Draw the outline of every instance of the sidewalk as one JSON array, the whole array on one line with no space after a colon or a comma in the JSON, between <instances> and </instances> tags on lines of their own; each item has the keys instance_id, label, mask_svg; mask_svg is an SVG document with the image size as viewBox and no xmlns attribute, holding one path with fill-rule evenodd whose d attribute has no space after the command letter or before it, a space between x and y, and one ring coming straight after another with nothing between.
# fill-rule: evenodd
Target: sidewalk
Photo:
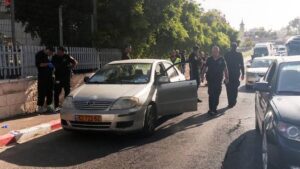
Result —
<instances>
[{"instance_id":1,"label":"sidewalk","mask_svg":"<svg viewBox=\"0 0 300 169\"><path fill-rule=\"evenodd\" d=\"M10 131L14 131L32 127L35 126L55 120L59 119L59 114L40 114L35 113L28 115L24 115L14 118L8 119L3 121L2 119L0 122L0 136L4 135L10 132ZM7 126L7 128L4 128L4 126Z\"/></svg>"}]
</instances>

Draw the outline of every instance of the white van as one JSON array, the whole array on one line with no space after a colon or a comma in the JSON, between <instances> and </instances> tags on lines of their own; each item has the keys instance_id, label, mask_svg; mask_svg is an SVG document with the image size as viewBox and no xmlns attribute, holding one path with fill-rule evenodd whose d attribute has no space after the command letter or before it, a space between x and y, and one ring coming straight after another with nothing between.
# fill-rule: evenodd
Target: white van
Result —
<instances>
[{"instance_id":1,"label":"white van","mask_svg":"<svg viewBox=\"0 0 300 169\"><path fill-rule=\"evenodd\" d=\"M275 54L275 50L274 50L275 48L273 44L274 43L260 43L256 44L254 48L254 52L252 56L252 60L253 59L257 57L269 56L273 56Z\"/></svg>"}]
</instances>

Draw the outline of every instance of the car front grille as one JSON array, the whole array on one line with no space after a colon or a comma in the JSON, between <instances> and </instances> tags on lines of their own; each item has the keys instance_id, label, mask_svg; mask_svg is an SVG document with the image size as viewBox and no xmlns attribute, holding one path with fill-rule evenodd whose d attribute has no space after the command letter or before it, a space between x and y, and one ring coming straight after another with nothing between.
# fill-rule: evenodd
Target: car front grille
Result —
<instances>
[{"instance_id":1,"label":"car front grille","mask_svg":"<svg viewBox=\"0 0 300 169\"><path fill-rule=\"evenodd\" d=\"M73 102L76 109L85 110L107 110L110 106L112 103L113 102L105 101L75 101Z\"/></svg>"},{"instance_id":2,"label":"car front grille","mask_svg":"<svg viewBox=\"0 0 300 169\"><path fill-rule=\"evenodd\" d=\"M84 128L99 129L103 129L110 128L111 124L111 122L96 122L98 123L92 122L84 122L70 121L71 126L73 127Z\"/></svg>"}]
</instances>

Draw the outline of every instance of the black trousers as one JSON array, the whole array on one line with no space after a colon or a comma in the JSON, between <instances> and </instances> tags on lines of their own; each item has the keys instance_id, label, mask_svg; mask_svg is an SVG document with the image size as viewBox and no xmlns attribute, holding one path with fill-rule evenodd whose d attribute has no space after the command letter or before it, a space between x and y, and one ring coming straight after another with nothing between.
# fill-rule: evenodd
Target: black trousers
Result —
<instances>
[{"instance_id":1,"label":"black trousers","mask_svg":"<svg viewBox=\"0 0 300 169\"><path fill-rule=\"evenodd\" d=\"M222 81L208 81L208 87L209 103L209 110L212 111L217 111L217 108L219 104L219 99L222 89Z\"/></svg>"},{"instance_id":2,"label":"black trousers","mask_svg":"<svg viewBox=\"0 0 300 169\"><path fill-rule=\"evenodd\" d=\"M229 83L227 84L226 85L227 94L228 104L229 105L233 106L236 105L237 101L238 93L238 89L240 85L240 81L237 79L229 79Z\"/></svg>"},{"instance_id":3,"label":"black trousers","mask_svg":"<svg viewBox=\"0 0 300 169\"><path fill-rule=\"evenodd\" d=\"M46 78L44 77L38 77L38 81L37 85L38 91L38 98L37 105L40 106L44 106L45 100L46 98L47 100L47 105L51 105L53 100L53 78L51 77Z\"/></svg>"},{"instance_id":4,"label":"black trousers","mask_svg":"<svg viewBox=\"0 0 300 169\"><path fill-rule=\"evenodd\" d=\"M54 101L55 107L59 107L59 97L62 91L63 88L64 90L64 96L67 97L70 93L71 90L70 81L55 81L54 92Z\"/></svg>"}]
</instances>

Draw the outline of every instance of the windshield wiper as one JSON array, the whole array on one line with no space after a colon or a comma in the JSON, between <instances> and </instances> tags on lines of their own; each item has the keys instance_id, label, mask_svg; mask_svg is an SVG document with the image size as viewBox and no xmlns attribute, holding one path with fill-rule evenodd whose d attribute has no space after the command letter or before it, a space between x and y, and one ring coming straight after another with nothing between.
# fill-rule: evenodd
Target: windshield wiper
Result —
<instances>
[{"instance_id":1,"label":"windshield wiper","mask_svg":"<svg viewBox=\"0 0 300 169\"><path fill-rule=\"evenodd\" d=\"M278 91L278 93L283 94L287 94L300 95L300 91Z\"/></svg>"},{"instance_id":2,"label":"windshield wiper","mask_svg":"<svg viewBox=\"0 0 300 169\"><path fill-rule=\"evenodd\" d=\"M96 81L92 82L87 82L87 84L106 84L106 82L103 82Z\"/></svg>"}]
</instances>

